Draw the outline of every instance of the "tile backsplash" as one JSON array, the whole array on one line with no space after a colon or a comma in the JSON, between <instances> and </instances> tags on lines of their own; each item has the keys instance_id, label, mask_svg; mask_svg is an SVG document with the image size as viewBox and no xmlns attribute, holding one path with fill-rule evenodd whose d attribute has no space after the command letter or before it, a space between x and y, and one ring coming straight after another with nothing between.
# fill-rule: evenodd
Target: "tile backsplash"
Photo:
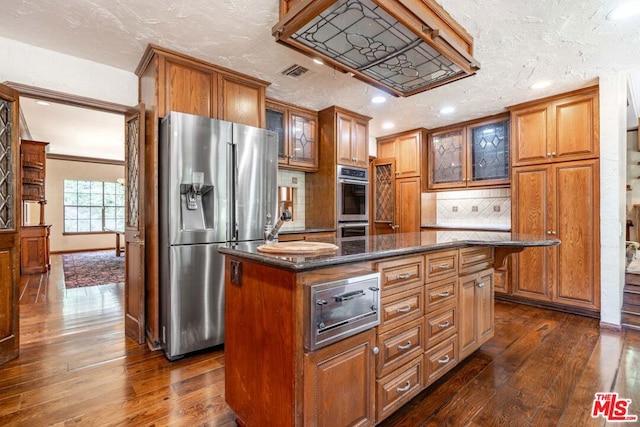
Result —
<instances>
[{"instance_id":1,"label":"tile backsplash","mask_svg":"<svg viewBox=\"0 0 640 427\"><path fill-rule=\"evenodd\" d=\"M305 173L303 172L279 169L277 178L278 186L290 187L294 189L293 220L283 224L281 231L304 230L305 228Z\"/></svg>"},{"instance_id":2,"label":"tile backsplash","mask_svg":"<svg viewBox=\"0 0 640 427\"><path fill-rule=\"evenodd\" d=\"M440 192L436 193L437 223L443 225L484 225L510 226L511 220L511 193L509 188L495 189L469 190Z\"/></svg>"}]
</instances>

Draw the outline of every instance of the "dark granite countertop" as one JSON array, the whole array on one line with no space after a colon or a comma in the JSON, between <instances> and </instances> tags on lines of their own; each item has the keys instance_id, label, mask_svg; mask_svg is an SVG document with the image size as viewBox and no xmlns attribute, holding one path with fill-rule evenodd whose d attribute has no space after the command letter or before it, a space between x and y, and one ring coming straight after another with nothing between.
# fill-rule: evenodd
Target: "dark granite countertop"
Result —
<instances>
[{"instance_id":1,"label":"dark granite countertop","mask_svg":"<svg viewBox=\"0 0 640 427\"><path fill-rule=\"evenodd\" d=\"M310 234L314 233L331 232L336 232L336 229L326 228L311 228L313 229L293 230L282 230L277 233L283 235L292 234Z\"/></svg>"},{"instance_id":2,"label":"dark granite countertop","mask_svg":"<svg viewBox=\"0 0 640 427\"><path fill-rule=\"evenodd\" d=\"M463 230L493 231L506 232L511 232L511 226L504 225L480 224L476 225L468 224L434 224L422 224L420 229L440 229Z\"/></svg>"},{"instance_id":3,"label":"dark granite countertop","mask_svg":"<svg viewBox=\"0 0 640 427\"><path fill-rule=\"evenodd\" d=\"M241 243L233 246L220 248L218 252L287 270L299 272L338 265L427 252L446 249L453 249L468 246L512 247L516 248L542 246L551 246L559 244L559 240L545 235L539 236L525 235L507 232L475 231L420 231L422 232L372 236L365 238L357 238L335 239L334 243L339 247L336 253L309 256L297 255L273 255L260 252L256 249L262 242Z\"/></svg>"}]
</instances>

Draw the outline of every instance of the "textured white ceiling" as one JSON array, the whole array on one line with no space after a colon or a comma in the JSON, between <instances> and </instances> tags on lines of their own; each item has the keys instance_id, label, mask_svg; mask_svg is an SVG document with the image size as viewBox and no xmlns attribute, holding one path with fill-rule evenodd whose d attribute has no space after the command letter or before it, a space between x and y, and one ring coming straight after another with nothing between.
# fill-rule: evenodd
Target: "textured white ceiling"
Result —
<instances>
[{"instance_id":1,"label":"textured white ceiling","mask_svg":"<svg viewBox=\"0 0 640 427\"><path fill-rule=\"evenodd\" d=\"M431 128L500 112L506 106L596 83L599 75L640 69L640 34L637 18L616 22L606 20L607 13L623 0L441 0L441 4L475 39L475 57L482 66L477 75L407 98L390 98L384 105L370 105L370 98L379 91L344 74L337 73L328 67L314 64L312 60L276 43L271 34L271 29L278 19L278 0L193 0L186 2L159 0L4 0L0 23L0 36L102 63L133 72L148 43L155 43L273 83L267 90L267 96L315 109L337 105L372 116L370 131L373 137L419 127ZM295 62L312 70L302 81L283 76L279 73ZM542 78L552 80L553 84L547 89L534 91L528 87ZM445 117L438 112L443 105L456 106L456 112ZM381 124L386 121L395 122L395 129L383 130ZM640 90L640 81L634 86Z\"/></svg>"}]
</instances>

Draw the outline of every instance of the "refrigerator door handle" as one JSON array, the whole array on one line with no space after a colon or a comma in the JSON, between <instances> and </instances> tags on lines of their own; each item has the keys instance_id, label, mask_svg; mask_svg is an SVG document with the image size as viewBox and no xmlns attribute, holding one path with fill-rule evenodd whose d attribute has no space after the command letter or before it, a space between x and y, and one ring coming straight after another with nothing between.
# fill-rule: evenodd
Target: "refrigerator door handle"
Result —
<instances>
[{"instance_id":1,"label":"refrigerator door handle","mask_svg":"<svg viewBox=\"0 0 640 427\"><path fill-rule=\"evenodd\" d=\"M231 168L233 177L231 181L230 199L232 204L232 208L230 218L230 224L232 228L231 233L232 233L231 240L237 242L239 230L238 229L238 224L236 215L237 211L237 199L236 194L237 192L236 187L238 180L238 148L236 143L230 142L231 150Z\"/></svg>"}]
</instances>

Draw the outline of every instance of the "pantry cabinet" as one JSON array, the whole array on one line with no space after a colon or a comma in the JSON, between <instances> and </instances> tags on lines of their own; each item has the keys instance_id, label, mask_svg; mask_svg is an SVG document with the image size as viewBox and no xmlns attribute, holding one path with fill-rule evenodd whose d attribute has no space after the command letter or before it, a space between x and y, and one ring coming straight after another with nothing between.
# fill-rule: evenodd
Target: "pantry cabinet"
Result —
<instances>
[{"instance_id":1,"label":"pantry cabinet","mask_svg":"<svg viewBox=\"0 0 640 427\"><path fill-rule=\"evenodd\" d=\"M436 129L430 132L428 146L427 190L436 190L471 187L505 186L509 184L509 155L510 145L509 116L503 114Z\"/></svg>"},{"instance_id":2,"label":"pantry cabinet","mask_svg":"<svg viewBox=\"0 0 640 427\"><path fill-rule=\"evenodd\" d=\"M599 119L598 87L590 87L579 90L511 107L514 139L512 160L514 165L512 179L512 231L523 234L547 234L562 241L561 245L551 248L533 248L512 257L511 285L500 298L535 301L540 304L595 316L600 311L600 260Z\"/></svg>"},{"instance_id":3,"label":"pantry cabinet","mask_svg":"<svg viewBox=\"0 0 640 427\"><path fill-rule=\"evenodd\" d=\"M145 141L144 164L140 165L144 179L144 188L140 188L145 197L144 211L139 216L144 225L145 260L141 277L145 277L145 306L147 339L150 347L159 348L160 337L159 322L159 275L158 244L159 232L158 209L158 140L160 120L170 112L174 111L225 120L256 127L265 128L265 91L269 83L156 45L149 45L143 55L135 72L139 79L139 101L145 105L144 129Z\"/></svg>"},{"instance_id":4,"label":"pantry cabinet","mask_svg":"<svg viewBox=\"0 0 640 427\"><path fill-rule=\"evenodd\" d=\"M512 155L512 167L520 166L590 158L597 158L599 154L599 103L597 87L592 87L542 101L523 104L511 107L512 137L515 143Z\"/></svg>"},{"instance_id":5,"label":"pantry cabinet","mask_svg":"<svg viewBox=\"0 0 640 427\"><path fill-rule=\"evenodd\" d=\"M274 100L266 100L266 128L277 133L278 147L278 157L279 167L283 168L313 172L318 171L318 147L317 112Z\"/></svg>"},{"instance_id":6,"label":"pantry cabinet","mask_svg":"<svg viewBox=\"0 0 640 427\"><path fill-rule=\"evenodd\" d=\"M535 248L515 256L514 268L512 278L512 295L530 299L544 301L597 312L600 307L600 277L599 184L599 160L584 160L514 168L512 187L512 230L522 234L548 234L562 241L561 245L550 248Z\"/></svg>"}]
</instances>

